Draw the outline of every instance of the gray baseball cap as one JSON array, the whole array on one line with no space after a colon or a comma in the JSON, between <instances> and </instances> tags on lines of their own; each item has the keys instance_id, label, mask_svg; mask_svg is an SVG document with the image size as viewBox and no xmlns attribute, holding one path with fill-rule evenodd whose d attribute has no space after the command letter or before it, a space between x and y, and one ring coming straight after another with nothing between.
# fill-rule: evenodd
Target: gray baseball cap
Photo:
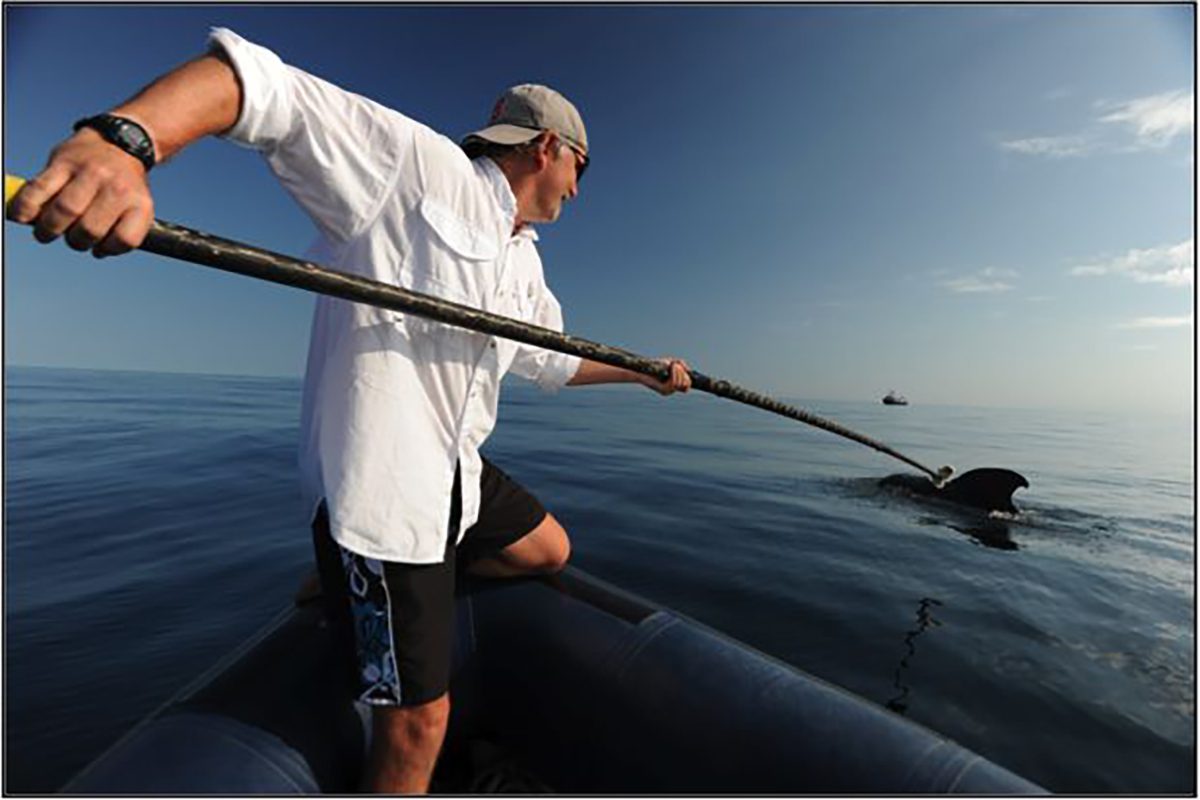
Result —
<instances>
[{"instance_id":1,"label":"gray baseball cap","mask_svg":"<svg viewBox=\"0 0 1200 800\"><path fill-rule=\"evenodd\" d=\"M587 136L581 116L573 104L558 92L546 86L537 84L521 84L510 88L497 100L489 119L488 126L467 135L462 142L464 146L472 140L481 140L504 145L522 144L531 141L544 131L552 131L586 156L588 152Z\"/></svg>"}]
</instances>

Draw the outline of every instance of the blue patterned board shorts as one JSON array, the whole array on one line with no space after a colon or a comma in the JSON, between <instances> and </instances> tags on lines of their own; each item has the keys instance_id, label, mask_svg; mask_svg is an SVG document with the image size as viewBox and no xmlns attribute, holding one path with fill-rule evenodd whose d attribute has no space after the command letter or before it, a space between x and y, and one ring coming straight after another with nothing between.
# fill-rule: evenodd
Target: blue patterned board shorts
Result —
<instances>
[{"instance_id":1,"label":"blue patterned board shorts","mask_svg":"<svg viewBox=\"0 0 1200 800\"><path fill-rule=\"evenodd\" d=\"M492 555L533 530L546 517L546 510L533 495L485 459L481 485L480 517L455 548L455 535L449 536L443 563L413 565L372 559L347 550L332 540L326 506L322 503L312 523L314 544L325 604L337 648L355 657L344 659L351 688L358 700L373 705L414 706L435 700L448 690L453 645L455 570L475 559ZM457 532L461 503L459 477L456 473L450 519L450 533Z\"/></svg>"},{"instance_id":2,"label":"blue patterned board shorts","mask_svg":"<svg viewBox=\"0 0 1200 800\"><path fill-rule=\"evenodd\" d=\"M383 562L355 554L339 546L343 569L347 577L353 628L359 652L359 680L363 690L358 699L371 704L401 704L402 696L393 643L394 639L390 610L391 604L385 577L385 568Z\"/></svg>"}]
</instances>

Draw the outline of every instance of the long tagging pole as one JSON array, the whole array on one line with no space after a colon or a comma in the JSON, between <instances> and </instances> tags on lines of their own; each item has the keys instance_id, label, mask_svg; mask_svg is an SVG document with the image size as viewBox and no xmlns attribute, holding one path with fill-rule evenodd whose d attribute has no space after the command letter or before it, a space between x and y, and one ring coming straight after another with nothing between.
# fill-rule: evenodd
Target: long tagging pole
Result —
<instances>
[{"instance_id":1,"label":"long tagging pole","mask_svg":"<svg viewBox=\"0 0 1200 800\"><path fill-rule=\"evenodd\" d=\"M155 219L139 250L330 296L428 318L439 322L609 364L663 380L669 378L670 368L662 361L403 288L394 285L328 269L306 261ZM878 441L815 414L729 382L690 369L692 388L787 417L871 447L926 473L939 488L953 473L953 467L945 466L935 471ZM25 182L22 178L5 175L5 207Z\"/></svg>"}]
</instances>

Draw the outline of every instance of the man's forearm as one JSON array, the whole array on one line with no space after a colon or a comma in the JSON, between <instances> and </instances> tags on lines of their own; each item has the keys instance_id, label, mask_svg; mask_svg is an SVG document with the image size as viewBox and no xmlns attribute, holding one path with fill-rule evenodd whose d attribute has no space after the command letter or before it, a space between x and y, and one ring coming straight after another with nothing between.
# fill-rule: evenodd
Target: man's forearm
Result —
<instances>
[{"instance_id":1,"label":"man's forearm","mask_svg":"<svg viewBox=\"0 0 1200 800\"><path fill-rule=\"evenodd\" d=\"M589 360L583 358L574 376L567 382L567 386L574 386L594 384L615 383L643 382L640 374L627 369Z\"/></svg>"},{"instance_id":2,"label":"man's forearm","mask_svg":"<svg viewBox=\"0 0 1200 800\"><path fill-rule=\"evenodd\" d=\"M156 80L131 99L113 109L111 113L130 118L145 128L153 140L158 161L165 161L191 143L206 136L225 132L237 122L241 106L242 90L235 71L224 54L218 52L205 55L184 64Z\"/></svg>"}]
</instances>

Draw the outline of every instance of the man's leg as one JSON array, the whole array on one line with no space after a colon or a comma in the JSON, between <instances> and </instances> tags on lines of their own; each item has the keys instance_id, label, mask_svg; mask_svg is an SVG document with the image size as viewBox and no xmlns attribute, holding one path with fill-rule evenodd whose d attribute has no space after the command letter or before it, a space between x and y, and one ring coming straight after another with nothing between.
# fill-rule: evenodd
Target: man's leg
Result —
<instances>
[{"instance_id":1,"label":"man's leg","mask_svg":"<svg viewBox=\"0 0 1200 800\"><path fill-rule=\"evenodd\" d=\"M340 548L330 537L328 517L322 506L312 526L328 615L338 647L347 655L348 677L354 696L372 707L372 743L361 781L361 790L390 793L426 792L446 733L449 711L448 685L453 625L455 551L450 544L443 564L407 565L366 558Z\"/></svg>"},{"instance_id":2,"label":"man's leg","mask_svg":"<svg viewBox=\"0 0 1200 800\"><path fill-rule=\"evenodd\" d=\"M566 564L570 555L570 542L566 531L548 511L542 520L533 530L492 556L477 559L470 564L468 571L478 576L499 578L536 574L552 574L561 570Z\"/></svg>"},{"instance_id":3,"label":"man's leg","mask_svg":"<svg viewBox=\"0 0 1200 800\"><path fill-rule=\"evenodd\" d=\"M534 495L484 457L480 479L480 506L477 520L465 533L457 549L460 564L469 574L497 578L556 573L568 562L571 550L569 537L563 527L544 507Z\"/></svg>"},{"instance_id":4,"label":"man's leg","mask_svg":"<svg viewBox=\"0 0 1200 800\"><path fill-rule=\"evenodd\" d=\"M438 698L424 704L410 707L380 706L373 708L371 748L363 780L362 791L386 794L422 794L428 791L431 777L445 736L450 708L449 694L445 693Z\"/></svg>"}]
</instances>

